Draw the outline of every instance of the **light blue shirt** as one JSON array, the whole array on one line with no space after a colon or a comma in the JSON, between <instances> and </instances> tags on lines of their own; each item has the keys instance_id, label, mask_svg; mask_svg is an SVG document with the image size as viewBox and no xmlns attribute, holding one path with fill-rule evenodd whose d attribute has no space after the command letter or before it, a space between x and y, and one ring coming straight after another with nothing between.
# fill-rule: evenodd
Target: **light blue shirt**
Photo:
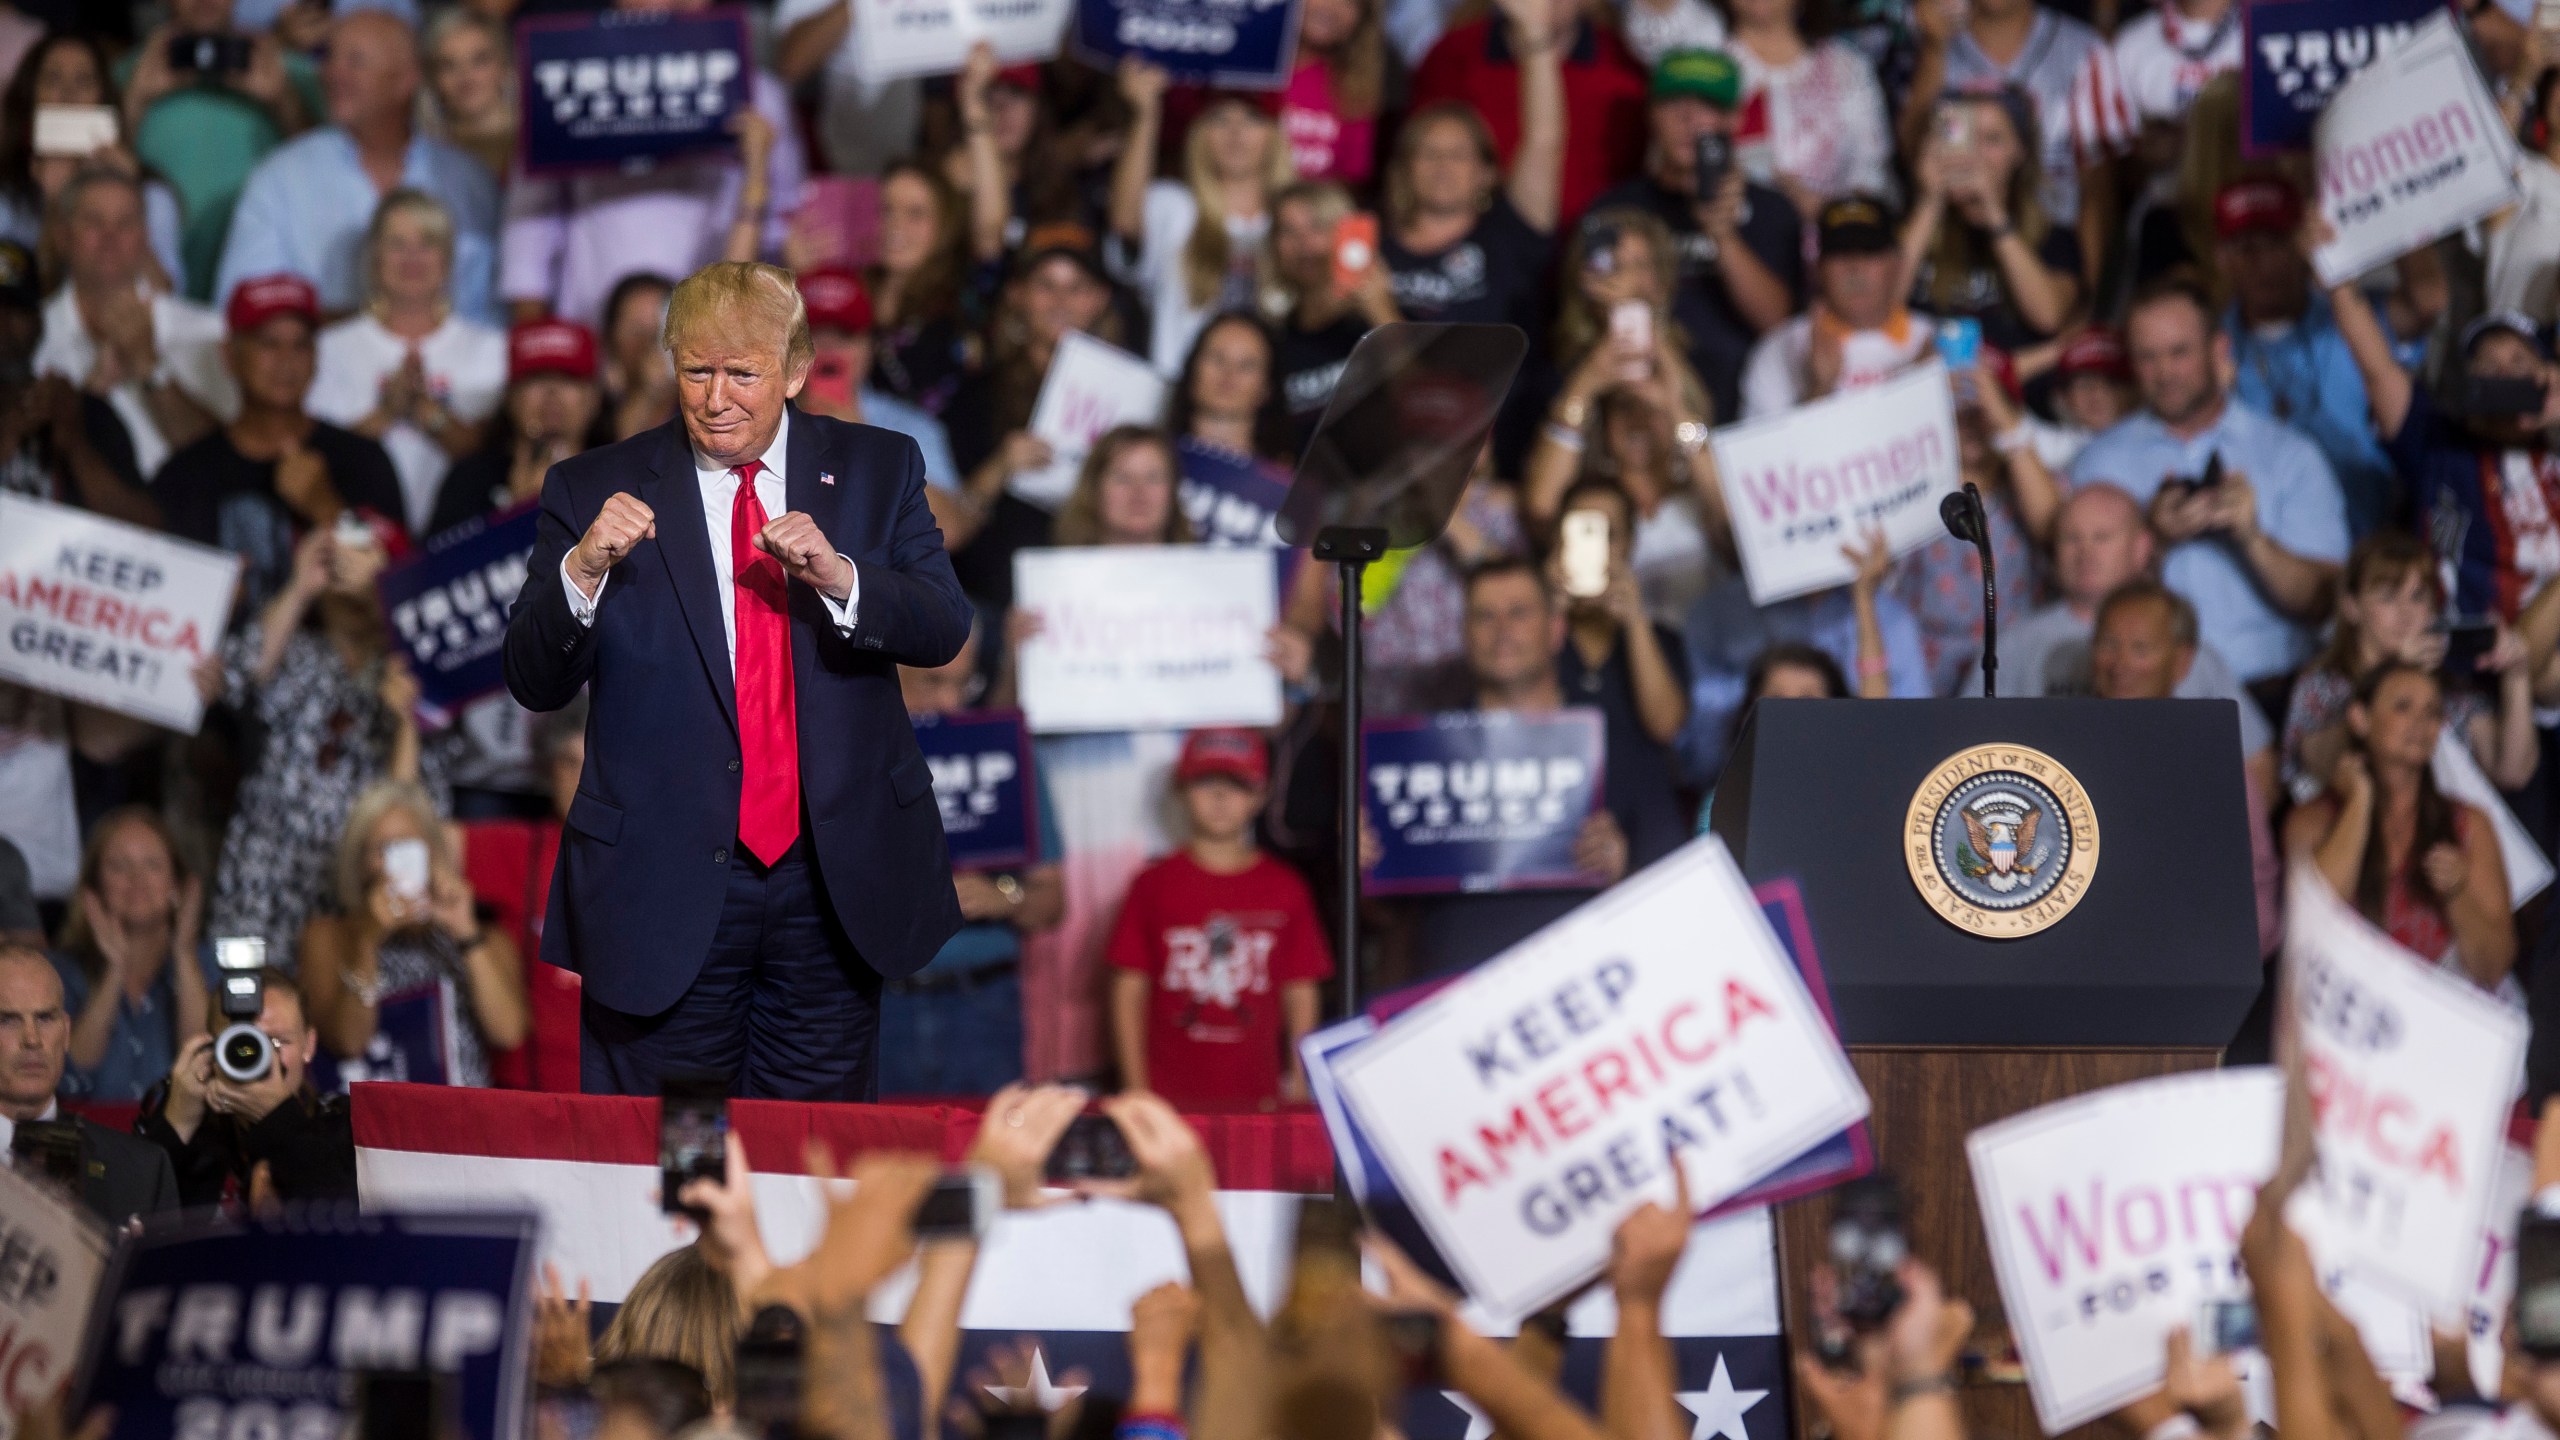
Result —
<instances>
[{"instance_id":1,"label":"light blue shirt","mask_svg":"<svg viewBox=\"0 0 2560 1440\"><path fill-rule=\"evenodd\" d=\"M943 424L923 409L889 394L864 386L856 394L864 423L900 433L914 440L921 453L927 483L939 489L957 491L961 486L963 478L954 461Z\"/></svg>"},{"instance_id":2,"label":"light blue shirt","mask_svg":"<svg viewBox=\"0 0 2560 1440\"><path fill-rule=\"evenodd\" d=\"M294 0L237 0L232 12L234 26L244 32L261 32L269 30L282 12L292 4ZM414 30L420 25L420 18L417 0L333 0L330 9L333 14L342 15L361 10L379 10L400 18Z\"/></svg>"},{"instance_id":3,"label":"light blue shirt","mask_svg":"<svg viewBox=\"0 0 2560 1440\"><path fill-rule=\"evenodd\" d=\"M2305 316L2278 334L2254 330L2241 321L2235 308L2226 318L2237 373L2236 393L2243 402L2301 431L2320 449L2336 476L2347 505L2351 533L2360 536L2388 522L2395 507L2395 472L2372 429L2364 383L2326 295L2315 292Z\"/></svg>"},{"instance_id":4,"label":"light blue shirt","mask_svg":"<svg viewBox=\"0 0 2560 1440\"><path fill-rule=\"evenodd\" d=\"M252 170L233 217L213 292L218 309L241 280L282 272L300 274L317 288L323 309L334 313L354 310L363 303L362 241L380 197L361 165L353 140L334 125L310 132L274 150ZM494 302L494 261L499 199L495 181L481 165L459 149L423 136L411 138L400 183L435 196L453 213L455 250L450 292L456 314L486 324L503 325Z\"/></svg>"},{"instance_id":5,"label":"light blue shirt","mask_svg":"<svg viewBox=\"0 0 2560 1440\"><path fill-rule=\"evenodd\" d=\"M1687 779L1710 782L1722 768L1733 716L1743 703L1751 663L1770 646L1787 641L1811 645L1831 655L1856 689L1858 668L1857 613L1846 586L1757 607L1751 603L1746 582L1738 575L1719 582L1691 606L1684 631L1691 678L1691 717L1675 741ZM1918 619L1897 597L1879 592L1876 605L1892 698L1925 698L1933 694Z\"/></svg>"},{"instance_id":6,"label":"light blue shirt","mask_svg":"<svg viewBox=\"0 0 2560 1440\"><path fill-rule=\"evenodd\" d=\"M2190 439L2179 440L2151 412L2138 413L2090 441L2071 467L2071 484L2113 483L2146 507L2164 479L2200 477L2213 453L2220 453L2226 472L2245 476L2254 490L2259 530L2273 542L2301 559L2340 563L2351 545L2343 495L2327 460L2304 434L2233 399L2212 426ZM2168 550L2162 580L2195 607L2202 639L2220 652L2244 682L2294 670L2310 656L2315 629L2288 618L2269 601L2240 551L2223 535L2206 535Z\"/></svg>"}]
</instances>

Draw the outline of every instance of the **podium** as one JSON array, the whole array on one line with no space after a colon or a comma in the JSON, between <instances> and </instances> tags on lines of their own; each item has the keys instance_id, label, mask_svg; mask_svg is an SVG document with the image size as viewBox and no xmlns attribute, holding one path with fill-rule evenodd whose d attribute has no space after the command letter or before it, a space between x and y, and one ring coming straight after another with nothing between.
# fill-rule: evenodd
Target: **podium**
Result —
<instances>
[{"instance_id":1,"label":"podium","mask_svg":"<svg viewBox=\"0 0 2560 1440\"><path fill-rule=\"evenodd\" d=\"M2234 704L2212 700L1763 700L1736 744L1714 798L1713 825L1752 882L1792 877L1801 888L1844 1042L1870 1097L1879 1168L1902 1182L1913 1244L1977 1310L1986 1346L2006 1335L1963 1145L1979 1125L2095 1088L2214 1064L2262 987L2248 821ZM1829 1203L1817 1196L1782 1208L1778 1217L1790 1340L1809 1344L1803 1272L1823 1251ZM1965 1399L1976 1433L2038 1434L2024 1386L1972 1386ZM1800 1435L1811 1416L1795 1405Z\"/></svg>"}]
</instances>

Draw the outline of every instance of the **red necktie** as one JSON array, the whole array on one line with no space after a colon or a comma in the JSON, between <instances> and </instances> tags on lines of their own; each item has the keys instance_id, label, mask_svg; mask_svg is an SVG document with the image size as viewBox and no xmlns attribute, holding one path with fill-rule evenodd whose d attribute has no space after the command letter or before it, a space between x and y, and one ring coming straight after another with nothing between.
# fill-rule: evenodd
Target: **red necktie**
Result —
<instances>
[{"instance_id":1,"label":"red necktie","mask_svg":"<svg viewBox=\"0 0 2560 1440\"><path fill-rule=\"evenodd\" d=\"M739 480L731 524L734 593L735 677L743 776L738 827L739 842L767 866L776 863L798 837L800 803L793 670L786 606L786 576L777 558L756 548L754 542L768 522L754 483L764 465L751 460L731 471Z\"/></svg>"}]
</instances>

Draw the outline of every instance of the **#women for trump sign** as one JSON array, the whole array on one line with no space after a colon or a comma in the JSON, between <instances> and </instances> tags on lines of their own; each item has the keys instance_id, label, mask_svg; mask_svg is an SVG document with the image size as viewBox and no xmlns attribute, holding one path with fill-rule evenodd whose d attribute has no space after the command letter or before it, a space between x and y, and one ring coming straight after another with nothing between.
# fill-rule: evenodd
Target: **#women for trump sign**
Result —
<instances>
[{"instance_id":1,"label":"#women for trump sign","mask_svg":"<svg viewBox=\"0 0 2560 1440\"><path fill-rule=\"evenodd\" d=\"M1276 724L1282 713L1281 681L1266 652L1277 611L1272 551L1166 545L1029 549L1014 556L1016 608L1039 618L1039 628L1019 646L1019 700L1035 733Z\"/></svg>"},{"instance_id":2,"label":"#women for trump sign","mask_svg":"<svg viewBox=\"0 0 2560 1440\"><path fill-rule=\"evenodd\" d=\"M1363 880L1367 893L1383 894L1596 886L1596 879L1576 867L1572 851L1583 824L1602 802L1606 731L1598 710L1571 707L1548 715L1466 711L1372 721L1363 726L1364 808L1383 853Z\"/></svg>"},{"instance_id":3,"label":"#women for trump sign","mask_svg":"<svg viewBox=\"0 0 2560 1440\"><path fill-rule=\"evenodd\" d=\"M2336 92L2317 124L2315 148L2320 208L2336 232L2312 257L2323 284L2336 285L2507 205L2516 197L2517 146L2453 16L2438 10L2406 42L2377 59Z\"/></svg>"}]
</instances>

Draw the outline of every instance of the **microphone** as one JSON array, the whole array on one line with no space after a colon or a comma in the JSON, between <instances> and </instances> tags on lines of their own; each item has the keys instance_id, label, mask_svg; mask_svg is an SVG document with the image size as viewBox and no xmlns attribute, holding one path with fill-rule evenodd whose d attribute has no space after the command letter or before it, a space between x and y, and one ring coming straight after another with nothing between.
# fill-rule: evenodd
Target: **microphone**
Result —
<instances>
[{"instance_id":1,"label":"microphone","mask_svg":"<svg viewBox=\"0 0 2560 1440\"><path fill-rule=\"evenodd\" d=\"M1943 525L1952 537L1972 544L1978 552L1983 578L1983 605L1984 623L1981 665L1985 698L1996 698L1996 669L1997 609L1995 564L1985 506L1976 484L1967 481L1960 492L1951 492L1943 497L1939 509Z\"/></svg>"}]
</instances>

